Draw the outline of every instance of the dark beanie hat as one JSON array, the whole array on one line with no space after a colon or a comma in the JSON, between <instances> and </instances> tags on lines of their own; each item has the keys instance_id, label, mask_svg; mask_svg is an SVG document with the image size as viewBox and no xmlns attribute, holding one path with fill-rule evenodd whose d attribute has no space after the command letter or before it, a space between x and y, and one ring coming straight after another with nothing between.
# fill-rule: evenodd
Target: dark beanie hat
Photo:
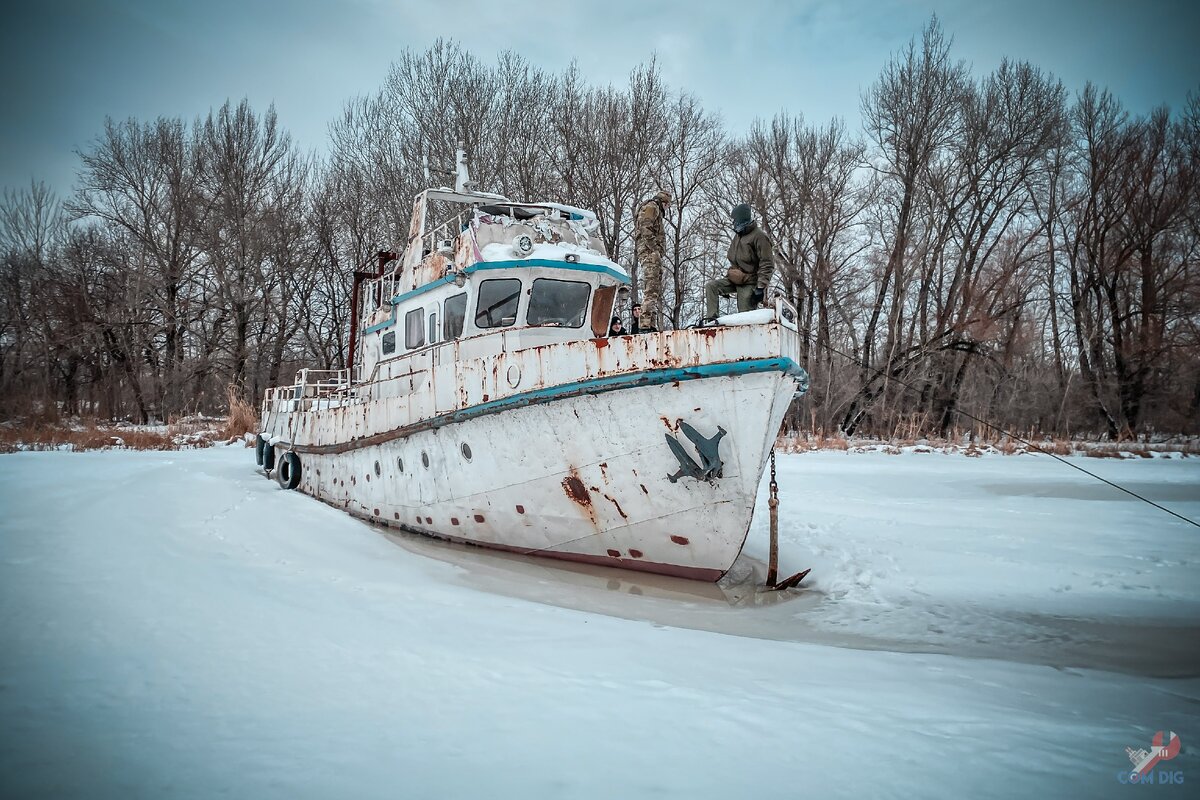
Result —
<instances>
[{"instance_id":1,"label":"dark beanie hat","mask_svg":"<svg viewBox=\"0 0 1200 800\"><path fill-rule=\"evenodd\" d=\"M735 228L745 225L751 221L752 213L750 205L745 203L734 206L731 212L732 221Z\"/></svg>"}]
</instances>

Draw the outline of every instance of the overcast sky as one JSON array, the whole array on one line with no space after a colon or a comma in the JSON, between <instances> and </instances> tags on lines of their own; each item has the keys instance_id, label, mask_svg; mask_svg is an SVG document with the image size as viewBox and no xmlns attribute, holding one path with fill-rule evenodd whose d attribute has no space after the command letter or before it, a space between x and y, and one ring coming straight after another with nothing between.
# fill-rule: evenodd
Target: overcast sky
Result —
<instances>
[{"instance_id":1,"label":"overcast sky","mask_svg":"<svg viewBox=\"0 0 1200 800\"><path fill-rule=\"evenodd\" d=\"M972 63L976 76L993 69L1003 56L1027 60L1061 78L1073 93L1088 79L1113 91L1136 113L1164 103L1178 109L1189 91L1200 91L1200 0L880 0L682 1L656 0L547 3L385 0L190 0L25 0L18 9L7 3L0 29L0 186L14 187L39 178L65 195L72 188L77 156L100 131L104 117L152 119L160 115L194 118L230 98L248 97L257 110L275 102L281 121L305 148L325 149L327 126L348 98L376 90L394 56L406 47L424 48L440 37L454 38L486 61L505 49L515 50L537 65L557 72L575 58L593 83L623 82L630 69L656 52L666 78L720 111L735 132L783 108L820 123L835 115L858 127L860 91L874 80L888 56L918 34L934 12L954 39L956 55Z\"/></svg>"}]
</instances>

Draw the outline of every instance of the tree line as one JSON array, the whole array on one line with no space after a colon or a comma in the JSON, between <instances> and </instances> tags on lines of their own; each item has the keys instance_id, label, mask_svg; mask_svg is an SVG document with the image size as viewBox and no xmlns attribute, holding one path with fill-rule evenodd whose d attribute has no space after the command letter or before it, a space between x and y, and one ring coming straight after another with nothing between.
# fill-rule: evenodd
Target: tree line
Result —
<instances>
[{"instance_id":1,"label":"tree line","mask_svg":"<svg viewBox=\"0 0 1200 800\"><path fill-rule=\"evenodd\" d=\"M778 248L776 287L796 306L811 391L793 410L789 424L828 433L946 435L957 428L984 428L957 411L1002 427L1062 436L1197 433L1200 418L1200 91L1181 108L1133 115L1109 92L1090 84L1073 97L1055 77L1026 62L1005 61L988 75L973 75L935 19L908 46L893 54L861 99L861 129L784 112L736 133L692 94L665 85L655 61L638 66L621 87L591 85L575 66L552 74L509 52L486 64L452 41L402 53L377 91L346 103L322 156L300 151L274 113L231 102L196 119L106 120L98 137L80 152L75 190L61 200L42 184L5 192L0 208L4 293L0 313L0 415L78 414L145 421L220 410L230 383L253 402L302 365L331 369L345 366L352 273L373 268L376 251L403 247L415 192L451 180L440 175L463 143L478 187L528 201L556 201L594 209L608 253L638 277L632 238L635 209L660 185L671 190L663 306L674 328L697 321L704 281L724 273L731 205L749 201Z\"/></svg>"}]
</instances>

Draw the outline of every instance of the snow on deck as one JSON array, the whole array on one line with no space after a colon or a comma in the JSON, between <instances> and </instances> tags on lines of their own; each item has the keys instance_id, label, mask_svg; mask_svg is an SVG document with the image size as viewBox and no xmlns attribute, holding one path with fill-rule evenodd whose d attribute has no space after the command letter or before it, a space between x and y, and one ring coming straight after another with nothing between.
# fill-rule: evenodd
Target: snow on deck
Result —
<instances>
[{"instance_id":1,"label":"snow on deck","mask_svg":"<svg viewBox=\"0 0 1200 800\"><path fill-rule=\"evenodd\" d=\"M548 243L536 243L531 253L525 256L519 256L514 253L511 245L507 243L489 243L482 248L482 262L504 262L532 260L565 261L568 255L573 255L578 259L578 263L605 267L620 276L628 276L627 271L621 266L603 255L585 247L566 242L552 244Z\"/></svg>"},{"instance_id":2,"label":"snow on deck","mask_svg":"<svg viewBox=\"0 0 1200 800\"><path fill-rule=\"evenodd\" d=\"M1184 742L1182 755L1159 766L1200 781L1194 741L1200 734L1198 531L1044 458L820 453L780 457L782 568L815 568L799 597L726 602L717 593L613 571L581 572L403 537L399 540L254 473L252 450L220 447L194 452L27 453L0 457L0 716L4 721L0 776L5 796L106 797L887 797L1182 796L1185 786L1132 790L1117 781L1130 766L1124 747L1145 748L1156 730L1175 730ZM1193 518L1200 516L1200 459L1084 460L1079 462ZM765 556L765 514L753 526L747 553Z\"/></svg>"}]
</instances>

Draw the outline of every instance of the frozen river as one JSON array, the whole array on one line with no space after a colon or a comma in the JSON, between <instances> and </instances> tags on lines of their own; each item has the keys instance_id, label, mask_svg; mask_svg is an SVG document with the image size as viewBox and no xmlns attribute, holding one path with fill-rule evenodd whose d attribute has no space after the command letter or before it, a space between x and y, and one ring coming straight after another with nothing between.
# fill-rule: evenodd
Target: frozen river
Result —
<instances>
[{"instance_id":1,"label":"frozen river","mask_svg":"<svg viewBox=\"0 0 1200 800\"><path fill-rule=\"evenodd\" d=\"M1131 767L1125 748L1148 748L1155 731L1176 731L1184 751L1154 771L1200 782L1200 580L1200 530L1040 456L820 453L780 457L782 573L813 567L802 592L764 593L755 589L766 554L766 514L756 517L742 563L718 586L507 556L381 531L255 474L252 450L217 448L179 453L37 453L0 456L0 719L0 795L19 797L742 797L756 795L843 797L1119 796L1131 791L1183 796L1186 784L1133 790L1119 780ZM1200 458L1077 462L1187 516L1200 519Z\"/></svg>"}]
</instances>

